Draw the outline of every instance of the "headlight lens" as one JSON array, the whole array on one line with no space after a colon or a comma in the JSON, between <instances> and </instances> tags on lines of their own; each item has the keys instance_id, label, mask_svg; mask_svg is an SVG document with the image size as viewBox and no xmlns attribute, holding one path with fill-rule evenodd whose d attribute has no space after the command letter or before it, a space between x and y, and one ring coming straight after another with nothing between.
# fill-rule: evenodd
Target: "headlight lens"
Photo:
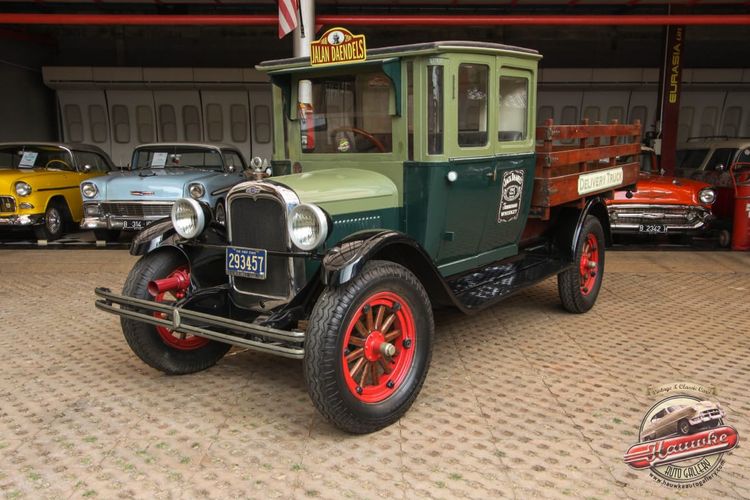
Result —
<instances>
[{"instance_id":1,"label":"headlight lens","mask_svg":"<svg viewBox=\"0 0 750 500\"><path fill-rule=\"evenodd\" d=\"M304 251L312 251L325 241L328 235L328 220L324 211L315 205L306 204L302 204L295 207L291 212L288 223L288 228L291 240L295 246Z\"/></svg>"},{"instance_id":2,"label":"headlight lens","mask_svg":"<svg viewBox=\"0 0 750 500\"><path fill-rule=\"evenodd\" d=\"M81 191L84 197L88 198L92 198L96 196L98 192L98 187L93 183L89 182L85 182L81 184Z\"/></svg>"},{"instance_id":3,"label":"headlight lens","mask_svg":"<svg viewBox=\"0 0 750 500\"><path fill-rule=\"evenodd\" d=\"M172 223L177 233L183 238L190 239L199 235L204 230L206 218L202 207L196 200L188 198L179 198L172 207L171 216Z\"/></svg>"},{"instance_id":4,"label":"headlight lens","mask_svg":"<svg viewBox=\"0 0 750 500\"><path fill-rule=\"evenodd\" d=\"M700 191L699 196L700 202L706 204L710 204L714 203L716 199L716 195L714 190L710 188L705 188Z\"/></svg>"},{"instance_id":5,"label":"headlight lens","mask_svg":"<svg viewBox=\"0 0 750 500\"><path fill-rule=\"evenodd\" d=\"M22 181L15 183L15 190L17 195L20 196L27 196L31 194L32 190L31 186L27 183Z\"/></svg>"},{"instance_id":6,"label":"headlight lens","mask_svg":"<svg viewBox=\"0 0 750 500\"><path fill-rule=\"evenodd\" d=\"M203 185L199 183L191 183L188 188L189 193L192 198L197 199L201 198L205 193L205 189Z\"/></svg>"}]
</instances>

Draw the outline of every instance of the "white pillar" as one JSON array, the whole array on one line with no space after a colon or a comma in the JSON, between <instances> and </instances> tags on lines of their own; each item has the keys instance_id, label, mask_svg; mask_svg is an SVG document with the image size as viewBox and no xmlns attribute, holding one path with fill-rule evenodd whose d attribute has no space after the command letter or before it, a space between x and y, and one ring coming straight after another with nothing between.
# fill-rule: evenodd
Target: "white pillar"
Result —
<instances>
[{"instance_id":1,"label":"white pillar","mask_svg":"<svg viewBox=\"0 0 750 500\"><path fill-rule=\"evenodd\" d=\"M300 23L293 33L294 41L294 57L309 57L310 53L310 44L315 38L315 0L299 0L301 15L299 19ZM304 37L301 35L304 30Z\"/></svg>"}]
</instances>

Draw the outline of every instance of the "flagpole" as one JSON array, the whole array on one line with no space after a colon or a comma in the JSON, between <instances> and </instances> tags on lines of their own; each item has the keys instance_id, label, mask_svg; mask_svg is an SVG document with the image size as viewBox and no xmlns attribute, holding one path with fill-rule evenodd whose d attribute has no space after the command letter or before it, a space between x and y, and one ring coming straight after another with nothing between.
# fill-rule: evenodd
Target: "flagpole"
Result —
<instances>
[{"instance_id":1,"label":"flagpole","mask_svg":"<svg viewBox=\"0 0 750 500\"><path fill-rule=\"evenodd\" d=\"M310 51L310 44L315 36L315 0L298 0L298 10L299 18L298 28L294 30L293 34L294 40L294 57L309 57Z\"/></svg>"}]
</instances>

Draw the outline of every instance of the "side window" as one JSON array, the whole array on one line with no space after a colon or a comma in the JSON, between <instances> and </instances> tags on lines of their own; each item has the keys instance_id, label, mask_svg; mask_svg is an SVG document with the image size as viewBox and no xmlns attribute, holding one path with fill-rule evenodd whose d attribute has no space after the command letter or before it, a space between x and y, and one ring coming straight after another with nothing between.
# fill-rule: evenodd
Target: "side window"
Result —
<instances>
[{"instance_id":1,"label":"side window","mask_svg":"<svg viewBox=\"0 0 750 500\"><path fill-rule=\"evenodd\" d=\"M527 138L528 122L528 107L529 79L525 77L511 76L500 76L499 83L499 102L498 141L505 142L522 141Z\"/></svg>"},{"instance_id":2,"label":"side window","mask_svg":"<svg viewBox=\"0 0 750 500\"><path fill-rule=\"evenodd\" d=\"M71 142L83 142L83 124L81 111L79 105L70 104L66 104L63 111L66 125L68 140Z\"/></svg>"},{"instance_id":3,"label":"side window","mask_svg":"<svg viewBox=\"0 0 750 500\"><path fill-rule=\"evenodd\" d=\"M158 107L159 114L158 118L159 122L159 130L160 140L173 142L177 140L177 121L174 106L167 104L163 104Z\"/></svg>"},{"instance_id":4,"label":"side window","mask_svg":"<svg viewBox=\"0 0 750 500\"><path fill-rule=\"evenodd\" d=\"M201 124L200 115L197 106L191 105L186 105L182 107L183 129L184 136L186 141L191 141L196 142L201 140Z\"/></svg>"},{"instance_id":5,"label":"side window","mask_svg":"<svg viewBox=\"0 0 750 500\"><path fill-rule=\"evenodd\" d=\"M232 141L240 143L247 141L247 115L245 106L240 104L232 104L230 107L230 124Z\"/></svg>"},{"instance_id":6,"label":"side window","mask_svg":"<svg viewBox=\"0 0 750 500\"><path fill-rule=\"evenodd\" d=\"M489 69L488 65L472 64L460 64L458 74L458 145L464 147L476 147L488 145L488 97Z\"/></svg>"},{"instance_id":7,"label":"side window","mask_svg":"<svg viewBox=\"0 0 750 500\"><path fill-rule=\"evenodd\" d=\"M272 125L270 107L267 105L257 105L253 107L253 133L256 142L260 144L266 144L271 142L271 129Z\"/></svg>"},{"instance_id":8,"label":"side window","mask_svg":"<svg viewBox=\"0 0 750 500\"><path fill-rule=\"evenodd\" d=\"M223 155L224 157L225 166L229 167L230 166L234 166L237 171L241 171L244 167L243 163L241 159L237 153L233 151L224 151Z\"/></svg>"},{"instance_id":9,"label":"side window","mask_svg":"<svg viewBox=\"0 0 750 500\"><path fill-rule=\"evenodd\" d=\"M705 171L714 171L718 166L722 166L725 169L729 167L733 160L738 150L734 148L721 148L715 150L704 168Z\"/></svg>"},{"instance_id":10,"label":"side window","mask_svg":"<svg viewBox=\"0 0 750 500\"><path fill-rule=\"evenodd\" d=\"M136 119L138 142L143 143L154 142L155 138L154 121L153 113L151 108L143 105L136 106Z\"/></svg>"},{"instance_id":11,"label":"side window","mask_svg":"<svg viewBox=\"0 0 750 500\"><path fill-rule=\"evenodd\" d=\"M443 110L444 102L444 73L443 66L429 65L427 68L427 87L428 137L428 154L443 154L444 130Z\"/></svg>"},{"instance_id":12,"label":"side window","mask_svg":"<svg viewBox=\"0 0 750 500\"><path fill-rule=\"evenodd\" d=\"M90 105L88 109L90 132L93 143L104 143L107 139L107 122L106 113L103 106L99 105Z\"/></svg>"},{"instance_id":13,"label":"side window","mask_svg":"<svg viewBox=\"0 0 750 500\"><path fill-rule=\"evenodd\" d=\"M122 105L114 105L112 108L114 134L114 140L118 143L124 144L130 142L130 125L129 114L126 106Z\"/></svg>"},{"instance_id":14,"label":"side window","mask_svg":"<svg viewBox=\"0 0 750 500\"><path fill-rule=\"evenodd\" d=\"M222 109L219 104L208 104L206 107L206 116L207 134L209 141L222 141L224 136L223 131L223 122Z\"/></svg>"},{"instance_id":15,"label":"side window","mask_svg":"<svg viewBox=\"0 0 750 500\"><path fill-rule=\"evenodd\" d=\"M106 160L96 153L85 151L76 151L77 161L79 170L83 172L83 167L88 164L91 168L91 172L96 172L105 173L109 171L109 168Z\"/></svg>"}]
</instances>

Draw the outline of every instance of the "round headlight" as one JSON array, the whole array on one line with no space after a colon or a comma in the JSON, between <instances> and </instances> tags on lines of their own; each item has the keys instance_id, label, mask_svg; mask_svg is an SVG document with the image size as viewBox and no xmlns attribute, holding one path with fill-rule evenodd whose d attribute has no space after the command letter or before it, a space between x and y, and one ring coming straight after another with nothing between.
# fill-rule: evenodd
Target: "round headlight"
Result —
<instances>
[{"instance_id":1,"label":"round headlight","mask_svg":"<svg viewBox=\"0 0 750 500\"><path fill-rule=\"evenodd\" d=\"M31 186L27 183L22 181L15 183L15 190L17 195L20 196L27 196L31 194L32 190Z\"/></svg>"},{"instance_id":2,"label":"round headlight","mask_svg":"<svg viewBox=\"0 0 750 500\"><path fill-rule=\"evenodd\" d=\"M89 182L85 182L81 184L81 190L84 197L88 198L92 198L96 196L98 192L98 187L93 183Z\"/></svg>"},{"instance_id":3,"label":"round headlight","mask_svg":"<svg viewBox=\"0 0 750 500\"><path fill-rule=\"evenodd\" d=\"M713 204L716 199L716 195L714 190L710 188L705 188L700 191L699 196L701 203L706 204Z\"/></svg>"},{"instance_id":4,"label":"round headlight","mask_svg":"<svg viewBox=\"0 0 750 500\"><path fill-rule=\"evenodd\" d=\"M202 197L205 193L205 189L203 185L199 183L193 183L189 185L188 189L190 196L194 198L194 199L198 199Z\"/></svg>"},{"instance_id":5,"label":"round headlight","mask_svg":"<svg viewBox=\"0 0 750 500\"><path fill-rule=\"evenodd\" d=\"M315 205L306 204L302 204L297 206L292 210L288 220L288 228L290 237L293 244L298 248L304 251L310 251L315 249L327 239L329 229L327 217L324 211Z\"/></svg>"},{"instance_id":6,"label":"round headlight","mask_svg":"<svg viewBox=\"0 0 750 500\"><path fill-rule=\"evenodd\" d=\"M204 211L198 202L189 198L180 198L173 204L171 212L171 217L172 223L177 233L183 238L190 239L199 235L204 230L206 219Z\"/></svg>"}]
</instances>

